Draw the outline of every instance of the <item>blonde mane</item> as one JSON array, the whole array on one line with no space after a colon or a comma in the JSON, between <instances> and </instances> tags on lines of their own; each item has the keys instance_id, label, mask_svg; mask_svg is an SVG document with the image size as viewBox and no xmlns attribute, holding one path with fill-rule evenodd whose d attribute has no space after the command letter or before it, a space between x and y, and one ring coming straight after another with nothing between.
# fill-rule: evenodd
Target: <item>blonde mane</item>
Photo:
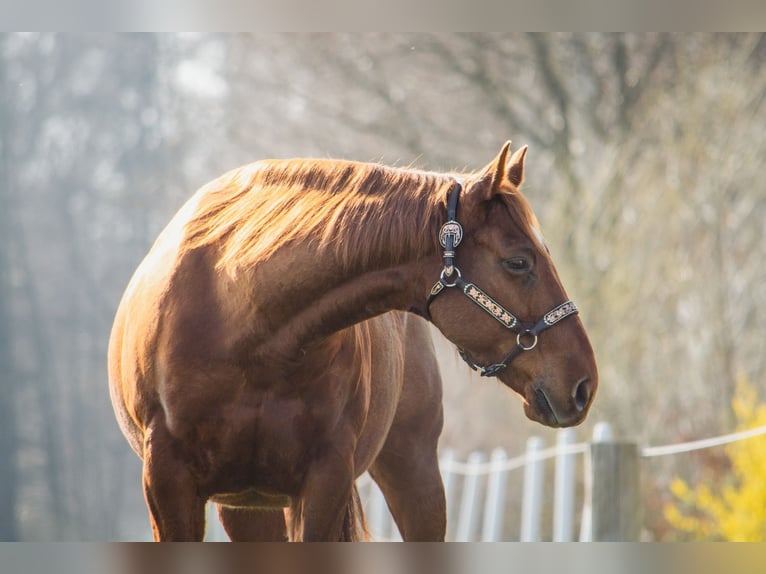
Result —
<instances>
[{"instance_id":1,"label":"blonde mane","mask_svg":"<svg viewBox=\"0 0 766 574\"><path fill-rule=\"evenodd\" d=\"M434 247L442 216L438 213L455 178L447 175L347 161L298 159L257 162L229 172L202 188L197 206L186 226L184 247L188 249L215 244L220 250L218 266L232 272L255 265L267 259L281 248L304 241L312 241L317 250L334 248L343 266L364 265L374 256L387 258L386 264L396 264L411 254L423 253Z\"/></svg>"}]
</instances>

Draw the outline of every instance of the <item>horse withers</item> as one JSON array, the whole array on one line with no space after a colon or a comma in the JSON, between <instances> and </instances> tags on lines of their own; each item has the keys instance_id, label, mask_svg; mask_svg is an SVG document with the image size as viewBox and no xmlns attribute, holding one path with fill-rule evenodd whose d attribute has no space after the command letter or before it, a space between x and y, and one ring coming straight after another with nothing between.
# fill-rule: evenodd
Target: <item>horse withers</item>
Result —
<instances>
[{"instance_id":1,"label":"horse withers","mask_svg":"<svg viewBox=\"0 0 766 574\"><path fill-rule=\"evenodd\" d=\"M118 307L109 347L110 392L120 428L143 461L144 490L156 540L202 540L204 533L204 507L207 500L216 501L224 528L232 539L353 540L364 536L354 479L367 470L381 487L404 540L444 540L446 512L436 450L442 426L441 380L424 316L458 347L469 365L499 380L522 396L527 417L550 426L571 426L584 420L598 384L594 354L573 302L568 301L530 206L521 193L526 147L509 156L510 141L487 167L473 174L434 173L346 161L298 159L262 161L231 171L200 189L168 224L134 274Z\"/></svg>"}]
</instances>

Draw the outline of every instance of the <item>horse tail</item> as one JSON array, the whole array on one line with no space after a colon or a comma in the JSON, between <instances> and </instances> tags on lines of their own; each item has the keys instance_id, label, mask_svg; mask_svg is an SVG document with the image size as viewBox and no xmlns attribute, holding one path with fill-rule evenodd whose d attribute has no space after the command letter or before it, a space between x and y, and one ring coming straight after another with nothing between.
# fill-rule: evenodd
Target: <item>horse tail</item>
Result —
<instances>
[{"instance_id":1,"label":"horse tail","mask_svg":"<svg viewBox=\"0 0 766 574\"><path fill-rule=\"evenodd\" d=\"M354 484L351 496L346 508L341 535L341 541L367 541L369 538L369 533L360 496L356 484Z\"/></svg>"}]
</instances>

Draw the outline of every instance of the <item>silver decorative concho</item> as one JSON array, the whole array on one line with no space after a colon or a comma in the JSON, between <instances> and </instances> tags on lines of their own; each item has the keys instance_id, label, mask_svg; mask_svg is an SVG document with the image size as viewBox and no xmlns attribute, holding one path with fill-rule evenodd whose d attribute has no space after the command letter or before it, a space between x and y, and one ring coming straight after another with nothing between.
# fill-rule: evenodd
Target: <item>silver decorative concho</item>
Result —
<instances>
[{"instance_id":1,"label":"silver decorative concho","mask_svg":"<svg viewBox=\"0 0 766 574\"><path fill-rule=\"evenodd\" d=\"M453 248L457 247L463 239L463 230L460 224L457 221L451 220L443 224L439 233L439 240L443 248L447 248L447 236L451 234L454 238Z\"/></svg>"}]
</instances>

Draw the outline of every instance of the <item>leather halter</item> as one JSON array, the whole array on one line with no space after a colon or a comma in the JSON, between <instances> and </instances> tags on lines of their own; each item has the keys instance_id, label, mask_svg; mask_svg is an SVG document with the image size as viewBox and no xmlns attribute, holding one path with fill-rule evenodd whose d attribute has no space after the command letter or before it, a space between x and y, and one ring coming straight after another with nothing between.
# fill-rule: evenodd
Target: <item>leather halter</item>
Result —
<instances>
[{"instance_id":1,"label":"leather halter","mask_svg":"<svg viewBox=\"0 0 766 574\"><path fill-rule=\"evenodd\" d=\"M462 293L506 328L517 334L515 347L500 362L483 366L472 358L469 353L462 349L458 349L460 355L473 370L478 370L481 376L494 376L504 369L519 355L536 347L539 334L571 315L579 313L575 303L569 300L553 308L535 322L523 322L474 284L464 280L459 269L454 263L456 249L463 237L463 230L456 218L457 205L462 188L461 184L456 182L449 194L447 208L447 221L443 224L439 233L439 239L443 249L444 267L438 280L431 289L426 304L426 316L430 319L429 307L435 297L447 288L460 287Z\"/></svg>"}]
</instances>

